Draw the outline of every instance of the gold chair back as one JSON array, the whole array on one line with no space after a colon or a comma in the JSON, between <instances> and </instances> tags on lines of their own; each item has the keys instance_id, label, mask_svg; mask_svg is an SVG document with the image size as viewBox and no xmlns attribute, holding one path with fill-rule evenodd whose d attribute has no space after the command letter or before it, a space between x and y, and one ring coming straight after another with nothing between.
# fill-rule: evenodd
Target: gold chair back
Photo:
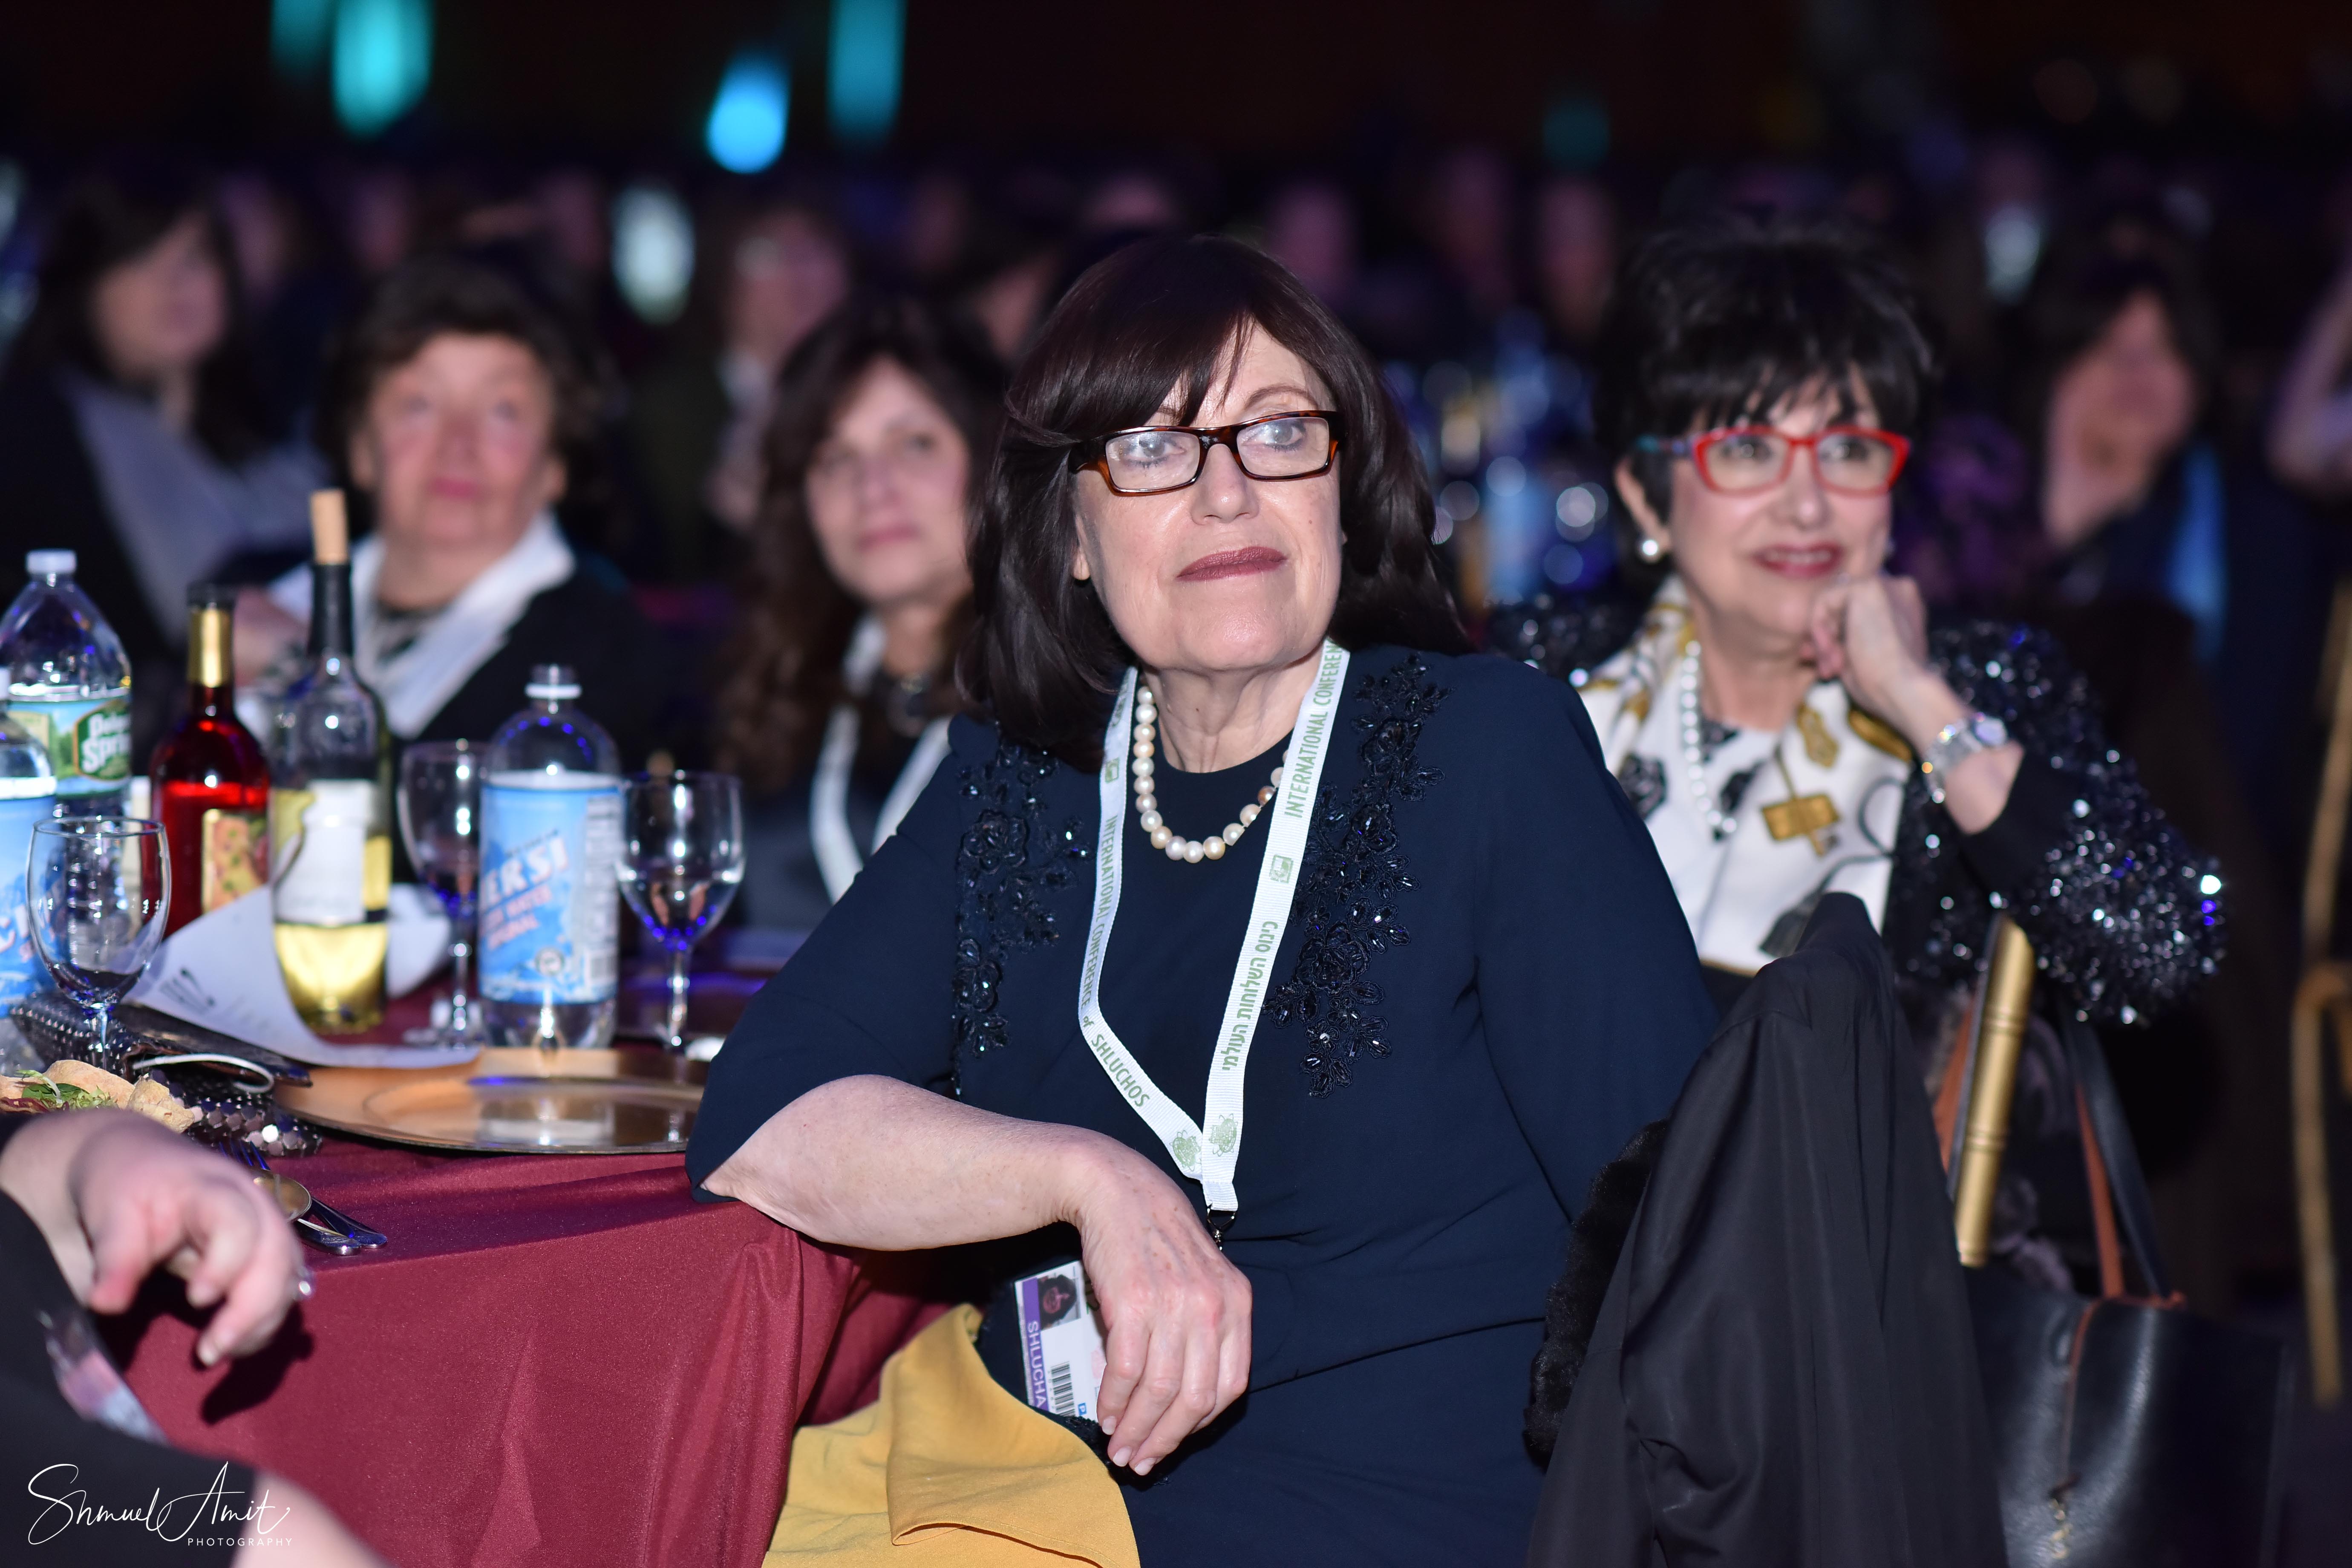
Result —
<instances>
[{"instance_id":1,"label":"gold chair back","mask_svg":"<svg viewBox=\"0 0 2352 1568\"><path fill-rule=\"evenodd\" d=\"M2018 1068L2028 1022L2036 961L2032 943L2006 914L1997 918L1977 1021L1972 1061L1954 1196L1955 1226L1960 1261L1967 1267L1982 1267L1989 1259L1992 1211L2007 1141Z\"/></svg>"},{"instance_id":2,"label":"gold chair back","mask_svg":"<svg viewBox=\"0 0 2352 1568\"><path fill-rule=\"evenodd\" d=\"M2336 586L2320 695L2328 728L2305 868L2303 897L2304 968L2294 1001L2290 1041L2294 1167L2306 1320L2315 1400L2324 1407L2336 1405L2342 1394L2342 1351L2326 1134L2328 1094L2325 1070L2325 1035L2332 1025L2339 1050L2338 1079L2343 1092L2352 1093L2352 965L2331 956L2347 823L2352 805L2352 579Z\"/></svg>"}]
</instances>

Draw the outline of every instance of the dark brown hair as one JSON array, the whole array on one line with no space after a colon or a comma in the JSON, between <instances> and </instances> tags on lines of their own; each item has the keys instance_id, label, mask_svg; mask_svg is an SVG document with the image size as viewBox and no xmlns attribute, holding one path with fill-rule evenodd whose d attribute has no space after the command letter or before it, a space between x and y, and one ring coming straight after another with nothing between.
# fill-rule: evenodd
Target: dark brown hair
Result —
<instances>
[{"instance_id":1,"label":"dark brown hair","mask_svg":"<svg viewBox=\"0 0 2352 1568\"><path fill-rule=\"evenodd\" d=\"M1194 420L1244 329L1261 330L1297 355L1328 387L1338 419L1342 571L1329 637L1350 649L1382 642L1446 653L1468 649L1457 612L1438 576L1429 536L1434 514L1422 463L1402 416L1362 349L1324 306L1281 265L1240 242L1212 237L1140 239L1088 269L1042 325L1008 395L1009 418L971 544L976 623L957 668L968 699L991 713L1004 736L1090 769L1098 763L1103 714L1119 670L1133 661L1090 584L1071 577L1076 528L1071 454L1106 433L1150 422L1172 390L1181 389L1181 423Z\"/></svg>"},{"instance_id":2,"label":"dark brown hair","mask_svg":"<svg viewBox=\"0 0 2352 1568\"><path fill-rule=\"evenodd\" d=\"M2222 354L2218 323L2189 258L2155 225L2124 218L2093 234L2063 237L2034 282L2023 313L2030 339L2029 360L2013 401L2014 421L2032 452L2044 457L2048 418L2056 383L2081 357L2094 348L2128 307L2142 295L2154 299L2164 315L2172 343L2193 378L2198 421L2210 416Z\"/></svg>"},{"instance_id":3,"label":"dark brown hair","mask_svg":"<svg viewBox=\"0 0 2352 1568\"><path fill-rule=\"evenodd\" d=\"M347 472L351 438L364 422L367 407L382 378L410 361L441 334L502 337L516 342L530 352L551 381L554 407L552 438L571 477L577 478L604 416L606 393L601 368L541 279L517 259L486 249L479 253L451 252L420 258L394 268L375 284L330 346L314 440L336 472Z\"/></svg>"},{"instance_id":4,"label":"dark brown hair","mask_svg":"<svg viewBox=\"0 0 2352 1568\"><path fill-rule=\"evenodd\" d=\"M864 376L879 362L891 361L915 377L961 432L968 449L971 486L985 468L1001 417L1005 373L976 332L909 296L869 294L852 298L798 345L780 376L776 405L765 439L766 483L752 542L752 574L742 626L726 651L718 719L718 765L740 774L754 791L776 790L795 781L811 763L830 710L843 695L840 667L863 608L826 567L806 507L807 468ZM969 614L955 618L929 699L933 712L944 715L960 706L948 669Z\"/></svg>"}]
</instances>

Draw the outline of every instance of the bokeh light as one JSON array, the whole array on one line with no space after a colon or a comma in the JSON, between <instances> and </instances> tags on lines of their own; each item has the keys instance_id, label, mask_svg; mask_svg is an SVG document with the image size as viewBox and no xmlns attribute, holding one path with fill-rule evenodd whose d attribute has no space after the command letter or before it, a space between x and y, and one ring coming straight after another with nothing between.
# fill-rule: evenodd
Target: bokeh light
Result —
<instances>
[{"instance_id":1,"label":"bokeh light","mask_svg":"<svg viewBox=\"0 0 2352 1568\"><path fill-rule=\"evenodd\" d=\"M331 66L332 96L338 118L352 133L367 138L380 132L411 109L423 95L431 75L432 22L429 0L341 0L334 8Z\"/></svg>"},{"instance_id":2,"label":"bokeh light","mask_svg":"<svg viewBox=\"0 0 2352 1568\"><path fill-rule=\"evenodd\" d=\"M691 217L680 198L667 186L646 184L626 187L614 201L613 214L613 266L615 284L626 302L640 318L657 326L677 320L686 304L695 262L695 238Z\"/></svg>"},{"instance_id":3,"label":"bokeh light","mask_svg":"<svg viewBox=\"0 0 2352 1568\"><path fill-rule=\"evenodd\" d=\"M772 164L783 151L789 111L789 76L781 59L764 53L746 50L730 64L712 106L706 129L706 143L710 156L722 167L736 174L755 174Z\"/></svg>"},{"instance_id":4,"label":"bokeh light","mask_svg":"<svg viewBox=\"0 0 2352 1568\"><path fill-rule=\"evenodd\" d=\"M905 37L905 0L833 0L827 94L830 121L836 139L849 145L872 145L886 139L898 111Z\"/></svg>"}]
</instances>

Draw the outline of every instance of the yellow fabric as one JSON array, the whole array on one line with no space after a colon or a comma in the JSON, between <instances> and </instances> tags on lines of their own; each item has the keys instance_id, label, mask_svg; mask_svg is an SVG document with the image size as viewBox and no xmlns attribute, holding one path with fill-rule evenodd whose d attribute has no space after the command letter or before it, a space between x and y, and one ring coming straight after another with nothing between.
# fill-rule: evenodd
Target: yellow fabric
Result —
<instances>
[{"instance_id":1,"label":"yellow fabric","mask_svg":"<svg viewBox=\"0 0 2352 1568\"><path fill-rule=\"evenodd\" d=\"M1100 1568L1140 1568L1119 1488L1098 1459L1076 1436L1012 1397L990 1377L972 1345L981 1313L966 1304L937 1320L885 1363L878 1402L827 1426L803 1428L793 1437L787 1495L765 1562L772 1568L823 1558L824 1568L882 1568L882 1564L942 1565L947 1568L1051 1568L1075 1562Z\"/></svg>"}]
</instances>

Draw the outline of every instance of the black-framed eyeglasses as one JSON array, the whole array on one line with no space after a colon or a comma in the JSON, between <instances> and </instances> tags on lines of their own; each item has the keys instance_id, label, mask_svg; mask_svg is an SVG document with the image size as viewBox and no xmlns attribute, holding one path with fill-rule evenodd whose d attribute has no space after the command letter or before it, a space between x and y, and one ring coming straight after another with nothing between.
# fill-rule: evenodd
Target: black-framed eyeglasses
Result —
<instances>
[{"instance_id":1,"label":"black-framed eyeglasses","mask_svg":"<svg viewBox=\"0 0 2352 1568\"><path fill-rule=\"evenodd\" d=\"M1329 472L1340 444L1337 413L1327 410L1300 410L1275 414L1235 424L1209 427L1152 426L1115 432L1074 448L1070 461L1072 470L1098 472L1114 494L1131 496L1158 494L1185 488L1197 481L1213 446L1227 445L1245 476L1266 481L1307 479Z\"/></svg>"}]
</instances>

